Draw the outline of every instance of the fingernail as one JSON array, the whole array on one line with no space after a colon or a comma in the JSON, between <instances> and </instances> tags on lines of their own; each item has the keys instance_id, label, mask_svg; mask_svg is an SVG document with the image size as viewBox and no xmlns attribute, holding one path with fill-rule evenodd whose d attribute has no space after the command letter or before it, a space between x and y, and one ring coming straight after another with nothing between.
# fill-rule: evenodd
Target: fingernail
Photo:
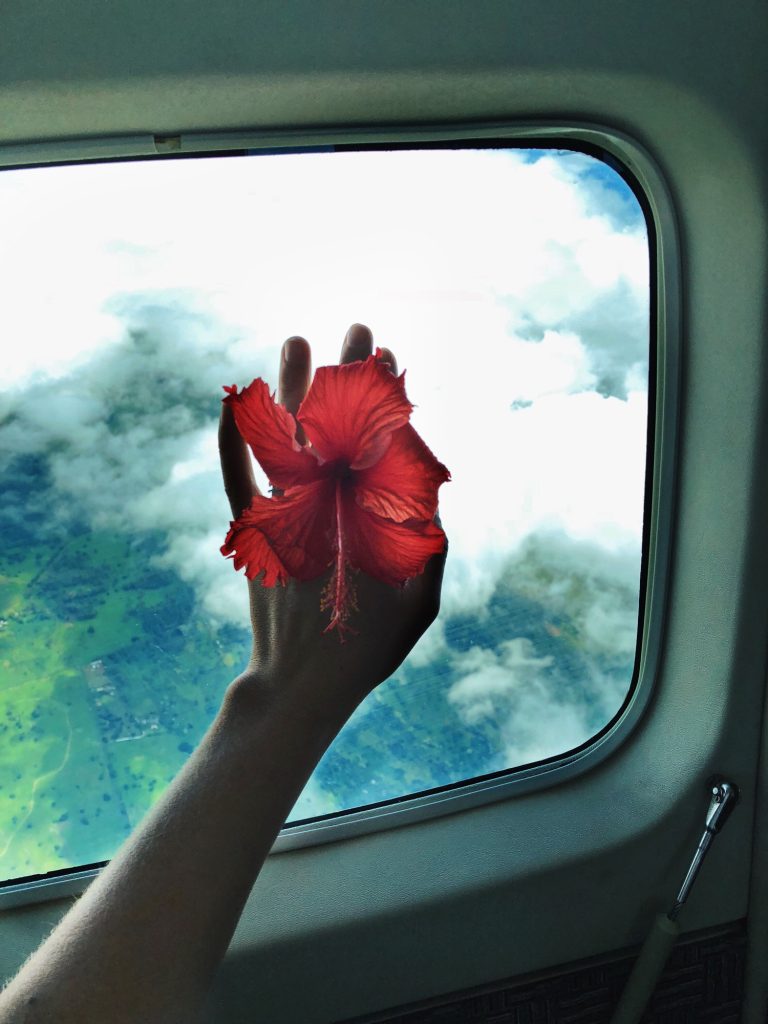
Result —
<instances>
[{"instance_id":1,"label":"fingernail","mask_svg":"<svg viewBox=\"0 0 768 1024\"><path fill-rule=\"evenodd\" d=\"M350 326L345 339L348 350L357 355L363 356L367 355L372 346L372 335L370 329L364 325L356 323Z\"/></svg>"},{"instance_id":2,"label":"fingernail","mask_svg":"<svg viewBox=\"0 0 768 1024\"><path fill-rule=\"evenodd\" d=\"M291 337L285 343L283 349L284 359L287 364L293 363L300 359L303 353L303 347L302 340L297 337Z\"/></svg>"}]
</instances>

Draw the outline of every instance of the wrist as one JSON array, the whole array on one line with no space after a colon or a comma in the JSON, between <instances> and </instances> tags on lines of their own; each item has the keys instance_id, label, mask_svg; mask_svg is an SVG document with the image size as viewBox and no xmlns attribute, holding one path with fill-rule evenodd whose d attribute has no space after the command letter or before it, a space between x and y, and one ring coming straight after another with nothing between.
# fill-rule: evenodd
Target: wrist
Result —
<instances>
[{"instance_id":1,"label":"wrist","mask_svg":"<svg viewBox=\"0 0 768 1024\"><path fill-rule=\"evenodd\" d=\"M339 731L371 688L353 687L316 672L297 671L269 672L250 666L230 684L223 700L222 713L250 723L255 727L268 718L278 718L331 733L331 738Z\"/></svg>"}]
</instances>

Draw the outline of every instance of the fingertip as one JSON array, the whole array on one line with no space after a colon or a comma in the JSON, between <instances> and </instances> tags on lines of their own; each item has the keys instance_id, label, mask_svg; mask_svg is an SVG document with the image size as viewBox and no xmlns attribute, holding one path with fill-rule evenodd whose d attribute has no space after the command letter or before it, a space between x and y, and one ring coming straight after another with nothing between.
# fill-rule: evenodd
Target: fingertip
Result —
<instances>
[{"instance_id":1,"label":"fingertip","mask_svg":"<svg viewBox=\"0 0 768 1024\"><path fill-rule=\"evenodd\" d=\"M373 353L373 336L371 330L365 325L358 323L353 323L347 331L342 348L340 363L347 363L365 359Z\"/></svg>"},{"instance_id":2,"label":"fingertip","mask_svg":"<svg viewBox=\"0 0 768 1024\"><path fill-rule=\"evenodd\" d=\"M219 448L221 449L223 440L226 443L229 439L233 428L236 430L233 412L231 407L226 398L222 400L220 412L219 425Z\"/></svg>"},{"instance_id":3,"label":"fingertip","mask_svg":"<svg viewBox=\"0 0 768 1024\"><path fill-rule=\"evenodd\" d=\"M380 349L380 362L387 366L390 371L396 376L398 371L396 358L390 349L385 347Z\"/></svg>"},{"instance_id":4,"label":"fingertip","mask_svg":"<svg viewBox=\"0 0 768 1024\"><path fill-rule=\"evenodd\" d=\"M250 505L252 497L259 493L254 477L248 449L237 427L233 411L229 404L223 402L221 411L218 434L218 445L224 489L230 503L232 514L236 518Z\"/></svg>"},{"instance_id":5,"label":"fingertip","mask_svg":"<svg viewBox=\"0 0 768 1024\"><path fill-rule=\"evenodd\" d=\"M360 323L353 323L348 330L346 335L345 340L351 343L367 343L372 345L373 337L371 330L368 326Z\"/></svg>"},{"instance_id":6,"label":"fingertip","mask_svg":"<svg viewBox=\"0 0 768 1024\"><path fill-rule=\"evenodd\" d=\"M307 340L300 336L291 336L283 343L281 356L284 363L292 367L296 365L301 366L310 360L311 356L311 351L310 346Z\"/></svg>"}]
</instances>

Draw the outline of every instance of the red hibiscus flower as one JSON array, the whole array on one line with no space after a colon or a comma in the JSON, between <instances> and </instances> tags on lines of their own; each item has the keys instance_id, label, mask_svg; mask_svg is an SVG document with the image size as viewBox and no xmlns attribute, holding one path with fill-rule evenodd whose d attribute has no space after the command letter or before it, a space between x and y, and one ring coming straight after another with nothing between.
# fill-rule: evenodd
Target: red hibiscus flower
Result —
<instances>
[{"instance_id":1,"label":"red hibiscus flower","mask_svg":"<svg viewBox=\"0 0 768 1024\"><path fill-rule=\"evenodd\" d=\"M325 631L353 632L346 621L356 605L350 572L357 569L391 585L399 585L422 572L431 555L444 551L445 533L432 521L437 509L437 488L451 477L409 424L412 406L405 394L404 373L396 378L379 359L380 349L364 361L318 368L296 418L275 402L265 381L256 379L239 394L236 386L224 388L238 429L279 494L269 498L257 496L232 525L221 549L250 580L262 573L262 586L271 587L292 577L306 582L334 567L323 593L321 609L331 608L331 619ZM297 418L309 442L303 446L296 441Z\"/></svg>"}]
</instances>

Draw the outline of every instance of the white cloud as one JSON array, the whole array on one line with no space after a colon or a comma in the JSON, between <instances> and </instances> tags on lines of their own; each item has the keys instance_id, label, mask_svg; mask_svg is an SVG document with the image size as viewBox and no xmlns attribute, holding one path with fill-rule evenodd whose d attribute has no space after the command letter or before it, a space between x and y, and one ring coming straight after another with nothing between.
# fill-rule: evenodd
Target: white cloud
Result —
<instances>
[{"instance_id":1,"label":"white cloud","mask_svg":"<svg viewBox=\"0 0 768 1024\"><path fill-rule=\"evenodd\" d=\"M497 651L475 648L454 659L453 668L461 677L448 691L447 700L455 707L465 724L473 726L486 721L498 726L502 738L503 750L484 770L492 771L547 758L579 745L591 736L582 696L560 693L557 678L551 674L552 657L538 657L531 642L523 637L502 642Z\"/></svg>"},{"instance_id":2,"label":"white cloud","mask_svg":"<svg viewBox=\"0 0 768 1024\"><path fill-rule=\"evenodd\" d=\"M374 323L393 345L400 338L408 353L448 340L475 344L489 326L473 319L490 300L504 300L507 320L558 328L618 281L626 281L641 308L647 301L647 243L639 227L617 231L609 216L595 212L595 185L582 186L578 175L548 156L530 164L521 154L487 151L423 152L290 155L277 158L126 164L5 172L0 180L0 202L6 202L1 255L5 280L17 282L3 311L4 325L17 340L5 378L51 367L120 337L120 325L106 305L113 294L191 288L230 322L248 324L255 345L273 344L292 333L309 333L318 343L319 363L335 360L343 325L356 318ZM428 307L433 325L417 336L409 326L414 304ZM452 330L454 312L469 307L468 332Z\"/></svg>"},{"instance_id":3,"label":"white cloud","mask_svg":"<svg viewBox=\"0 0 768 1024\"><path fill-rule=\"evenodd\" d=\"M613 549L590 540L580 541L567 533L542 531L532 534L505 562L501 579L504 585L548 608L553 615L566 617L574 629L578 647L592 656L626 659L634 653L638 621L639 561L634 545L619 546Z\"/></svg>"},{"instance_id":4,"label":"white cloud","mask_svg":"<svg viewBox=\"0 0 768 1024\"><path fill-rule=\"evenodd\" d=\"M499 750L489 763L478 767L477 774L505 769L556 756L589 740L616 713L626 690L614 680L596 674L580 688L568 688L562 675L553 670L553 657L540 657L529 639L518 637L501 643L495 651L476 647L453 658L451 668L460 676L447 692L447 699L467 727L485 725L499 733Z\"/></svg>"},{"instance_id":5,"label":"white cloud","mask_svg":"<svg viewBox=\"0 0 768 1024\"><path fill-rule=\"evenodd\" d=\"M497 580L496 600L508 595L529 600L535 608L546 610L549 621L540 624L510 619L510 628L535 630L557 640L558 659L569 653L580 666L578 681L550 654L542 654L531 636L517 635L491 648L474 645L466 652L444 649L456 678L445 697L466 726L482 725L498 734L499 753L477 772L500 770L557 755L588 740L616 714L627 692L637 634L638 614L638 562L632 547L611 551L592 542L579 542L563 533L539 533L530 535L502 564Z\"/></svg>"}]
</instances>

